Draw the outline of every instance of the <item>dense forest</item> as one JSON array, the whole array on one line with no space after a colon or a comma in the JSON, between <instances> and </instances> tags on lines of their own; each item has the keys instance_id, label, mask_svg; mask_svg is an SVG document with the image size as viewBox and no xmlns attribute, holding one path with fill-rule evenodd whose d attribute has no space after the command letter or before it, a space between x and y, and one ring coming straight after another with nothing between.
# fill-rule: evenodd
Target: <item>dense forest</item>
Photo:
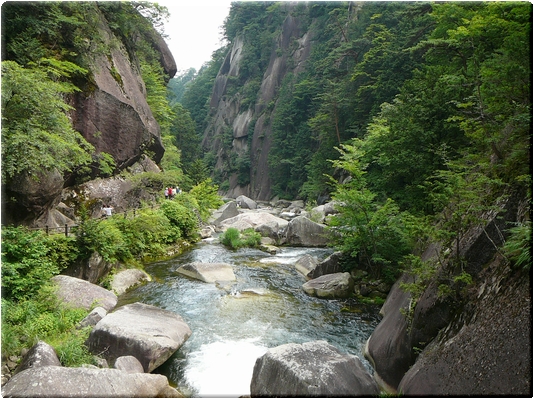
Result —
<instances>
[{"instance_id":1,"label":"dense forest","mask_svg":"<svg viewBox=\"0 0 535 400\"><path fill-rule=\"evenodd\" d=\"M331 197L344 204L342 216L334 221L338 245L349 253L365 258L369 264L389 264L407 254L425 234L416 227L437 218L442 219L440 236L444 239L462 235L482 211L491 209L500 196L519 193L530 206L513 231L527 239L531 237L532 86L531 82L532 6L526 2L413 3L409 2L317 3L289 5L269 2L233 3L224 25L228 46L215 52L212 59L198 73L190 70L170 81L171 99L182 104L194 121L199 145L195 154L204 154L204 162L223 191L229 188L229 179L234 172L238 177L238 185L248 185L255 168L255 149L251 145L255 122L263 115L272 122L269 170L272 196L304 199L310 202ZM226 122L219 136L211 137L214 121L212 95L214 83L234 41L244 42L237 76L229 76L224 96L238 99L240 110L255 109L255 114L248 128L246 152L236 149L232 121ZM280 48L281 27L288 18L298 19L300 32L313 35L311 49L304 70L284 76L274 100L269 104L261 104L261 82L271 58L297 46L297 39L285 49ZM192 131L177 132L176 141L186 141ZM215 164L218 157L227 161Z\"/></svg>"},{"instance_id":2,"label":"dense forest","mask_svg":"<svg viewBox=\"0 0 535 400\"><path fill-rule=\"evenodd\" d=\"M97 252L108 262L139 266L141 260L163 257L169 247L197 241L197 220L207 221L211 211L222 204L221 196L243 194L270 199L304 200L308 208L333 200L337 212L328 222L331 247L344 253L344 263L363 266L373 278L395 283L404 273L413 277L400 285L417 300L428 287L435 286L441 301L460 307L467 302L479 275L463 257L463 245L480 226L512 275L528 281L532 270L532 6L530 2L234 2L223 26L226 42L199 71L192 69L173 77L157 45L167 9L151 2L9 2L2 5L2 353L15 354L44 337L60 349L65 366L93 362L82 345L89 332L72 329L84 312L62 310L53 298L48 279ZM118 178L130 183L134 194L154 202L171 181L184 193L156 210L146 209L133 219L91 220L92 202L79 196L77 214L80 229L70 237L48 235L19 225L38 226L39 217L58 204L62 192L99 178ZM96 97L104 74L120 96L131 97L125 76L133 76L131 86L141 93L144 101L133 106L144 125L138 142L132 139L135 154L128 154L112 139L115 130L82 133L81 99ZM502 218L499 241L490 238L483 225L510 205L514 215ZM128 169L141 159L151 159L160 171L131 175ZM420 257L430 245L439 243L440 249L432 263ZM40 200L39 195L55 182L50 198ZM411 303L406 320L413 318L415 303ZM134 73L125 75L124 64ZM109 277L98 282L105 287Z\"/></svg>"}]
</instances>

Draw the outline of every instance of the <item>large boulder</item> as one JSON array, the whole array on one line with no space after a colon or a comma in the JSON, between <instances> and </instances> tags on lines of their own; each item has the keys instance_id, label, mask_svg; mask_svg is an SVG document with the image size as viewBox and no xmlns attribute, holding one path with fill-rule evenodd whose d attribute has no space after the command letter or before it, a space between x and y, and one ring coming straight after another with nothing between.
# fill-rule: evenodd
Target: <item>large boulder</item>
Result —
<instances>
[{"instance_id":1,"label":"large boulder","mask_svg":"<svg viewBox=\"0 0 535 400\"><path fill-rule=\"evenodd\" d=\"M114 293L99 286L78 278L64 275L57 275L50 280L58 286L57 295L60 300L70 306L76 308L83 308L89 311L96 305L103 307L107 311L113 309L117 303L117 297Z\"/></svg>"},{"instance_id":2,"label":"large boulder","mask_svg":"<svg viewBox=\"0 0 535 400\"><path fill-rule=\"evenodd\" d=\"M343 354L325 341L316 341L300 344L290 343L270 349L256 361L250 387L251 397L344 397L377 396L379 392L377 386L372 377L366 370L359 358L355 355Z\"/></svg>"},{"instance_id":3,"label":"large boulder","mask_svg":"<svg viewBox=\"0 0 535 400\"><path fill-rule=\"evenodd\" d=\"M130 355L138 359L146 372L150 372L165 362L191 335L191 330L181 317L176 313L141 303L133 303L119 308L113 312L106 315L95 327L87 340L87 344L91 352L102 355L111 365L118 357Z\"/></svg>"},{"instance_id":4,"label":"large boulder","mask_svg":"<svg viewBox=\"0 0 535 400\"><path fill-rule=\"evenodd\" d=\"M243 195L239 195L236 199L237 204L242 208L246 209L255 210L257 207L257 203L253 200Z\"/></svg>"},{"instance_id":5,"label":"large boulder","mask_svg":"<svg viewBox=\"0 0 535 400\"><path fill-rule=\"evenodd\" d=\"M407 318L402 314L402 310L408 311L411 300L410 294L400 288L400 283L409 283L413 280L406 275L403 275L392 288L380 312L384 316L366 343L365 356L374 366L376 381L380 384L382 388L391 393L396 393L396 389L403 376L410 366L412 358L412 350L408 332L408 325Z\"/></svg>"},{"instance_id":6,"label":"large boulder","mask_svg":"<svg viewBox=\"0 0 535 400\"><path fill-rule=\"evenodd\" d=\"M294 266L296 270L306 277L318 264L320 260L316 257L309 254L307 254L299 259Z\"/></svg>"},{"instance_id":7,"label":"large boulder","mask_svg":"<svg viewBox=\"0 0 535 400\"><path fill-rule=\"evenodd\" d=\"M114 292L119 296L127 291L127 289L140 284L144 282L151 281L151 277L145 272L139 269L134 268L121 271L115 274L112 279L111 283L111 287Z\"/></svg>"},{"instance_id":8,"label":"large boulder","mask_svg":"<svg viewBox=\"0 0 535 400\"><path fill-rule=\"evenodd\" d=\"M313 279L317 278L323 275L332 274L342 272L342 268L340 264L340 260L342 256L342 252L335 252L325 259L317 264L314 269L310 271L307 275L308 278Z\"/></svg>"},{"instance_id":9,"label":"large boulder","mask_svg":"<svg viewBox=\"0 0 535 400\"><path fill-rule=\"evenodd\" d=\"M214 225L218 225L224 220L240 215L238 210L236 201L229 201L222 206L215 212L214 212L212 217L209 222Z\"/></svg>"},{"instance_id":10,"label":"large boulder","mask_svg":"<svg viewBox=\"0 0 535 400\"><path fill-rule=\"evenodd\" d=\"M193 262L180 266L177 270L177 272L188 277L209 283L213 283L219 281L235 281L236 277L234 274L232 265L225 263L211 263Z\"/></svg>"},{"instance_id":11,"label":"large boulder","mask_svg":"<svg viewBox=\"0 0 535 400\"><path fill-rule=\"evenodd\" d=\"M307 294L321 298L347 298L352 294L354 285L353 280L348 272L339 273L324 275L309 281L302 285L302 288Z\"/></svg>"},{"instance_id":12,"label":"large boulder","mask_svg":"<svg viewBox=\"0 0 535 400\"><path fill-rule=\"evenodd\" d=\"M15 371L15 375L16 374L30 368L35 368L49 366L61 366L61 363L54 348L45 342L41 341L37 341L39 342L33 346L23 358L21 363Z\"/></svg>"},{"instance_id":13,"label":"large boulder","mask_svg":"<svg viewBox=\"0 0 535 400\"><path fill-rule=\"evenodd\" d=\"M146 398L163 397L164 393L167 397L172 392L166 377L162 375L141 373L128 373L115 369L83 368L69 368L57 366L49 366L27 369L17 374L2 387L2 397L18 397L27 398L44 397L61 398L65 397L82 398L110 398L114 397L125 398L139 397ZM179 393L175 391L175 397L179 397Z\"/></svg>"},{"instance_id":14,"label":"large boulder","mask_svg":"<svg viewBox=\"0 0 535 400\"><path fill-rule=\"evenodd\" d=\"M269 226L269 229L274 232L278 232L285 229L288 225L288 221L285 220L267 212L247 212L225 220L221 222L220 227L223 230L233 227L241 231L250 228L255 229L260 226Z\"/></svg>"},{"instance_id":15,"label":"large boulder","mask_svg":"<svg viewBox=\"0 0 535 400\"><path fill-rule=\"evenodd\" d=\"M289 245L309 247L326 247L328 240L326 226L322 224L318 224L303 216L298 216L290 221L287 228L286 235L286 243Z\"/></svg>"}]
</instances>

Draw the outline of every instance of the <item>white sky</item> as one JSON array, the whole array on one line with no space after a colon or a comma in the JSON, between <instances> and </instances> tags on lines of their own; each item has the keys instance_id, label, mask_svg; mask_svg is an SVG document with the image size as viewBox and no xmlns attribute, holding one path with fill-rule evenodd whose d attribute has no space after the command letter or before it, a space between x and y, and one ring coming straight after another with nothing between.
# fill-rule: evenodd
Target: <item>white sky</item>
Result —
<instances>
[{"instance_id":1,"label":"white sky","mask_svg":"<svg viewBox=\"0 0 535 400\"><path fill-rule=\"evenodd\" d=\"M222 38L222 25L229 12L231 0L153 0L159 4L167 7L170 13L169 22L165 24L165 33L169 36L166 40L177 65L178 73L187 70L192 67L198 71L203 64L211 59L212 53L223 45Z\"/></svg>"}]
</instances>

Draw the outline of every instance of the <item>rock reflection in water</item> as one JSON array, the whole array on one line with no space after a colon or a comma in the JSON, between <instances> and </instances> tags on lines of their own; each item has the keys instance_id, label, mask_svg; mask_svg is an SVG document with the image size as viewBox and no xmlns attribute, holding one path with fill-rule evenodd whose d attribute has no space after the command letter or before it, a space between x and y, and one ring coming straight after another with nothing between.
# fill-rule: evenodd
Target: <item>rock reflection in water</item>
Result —
<instances>
[{"instance_id":1,"label":"rock reflection in water","mask_svg":"<svg viewBox=\"0 0 535 400\"><path fill-rule=\"evenodd\" d=\"M189 252L171 260L147 265L146 270L155 280L120 297L119 305L139 301L176 312L182 316L193 332L192 336L176 354L155 372L165 374L185 395L196 397L239 396L249 394L249 386L255 361L271 347L287 343L299 343L322 339L337 347L344 352L358 355L367 367L371 369L362 356L362 347L378 322L378 307L361 307L362 312L348 312L347 301L324 300L308 296L300 289L305 279L293 266L298 259L308 253L324 260L331 252L327 249L297 248L283 248L276 256L254 249L229 250L216 243L201 243ZM194 280L173 272L182 264L194 261L205 262L224 262L232 265L238 281L212 284Z\"/></svg>"}]
</instances>

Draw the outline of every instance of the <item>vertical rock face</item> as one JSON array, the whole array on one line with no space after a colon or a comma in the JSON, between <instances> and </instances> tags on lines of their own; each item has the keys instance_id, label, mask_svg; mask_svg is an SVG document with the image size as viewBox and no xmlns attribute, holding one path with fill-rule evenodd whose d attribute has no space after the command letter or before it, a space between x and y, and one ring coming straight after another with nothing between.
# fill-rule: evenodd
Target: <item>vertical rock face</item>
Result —
<instances>
[{"instance_id":1,"label":"vertical rock face","mask_svg":"<svg viewBox=\"0 0 535 400\"><path fill-rule=\"evenodd\" d=\"M95 17L99 19L99 33L109 50L83 54L89 66L89 77L86 82L75 82L81 91L71 96L70 103L74 108L70 113L73 126L94 147L96 155L104 152L113 156L118 171L132 165L145 154L150 154L157 163L165 153L160 136L160 128L151 111L146 99L146 89L140 73L137 58L127 51L120 39L113 34L104 17L95 6ZM62 188L69 185L72 177L66 177L57 171L44 172L37 177L20 176L4 188L3 205L4 211L2 216L6 224L22 224L40 227L49 226L53 227L72 222L53 209L60 202ZM171 77L176 74L176 64L166 44L157 32L146 33L148 41L160 56L160 62L166 73Z\"/></svg>"},{"instance_id":2,"label":"vertical rock face","mask_svg":"<svg viewBox=\"0 0 535 400\"><path fill-rule=\"evenodd\" d=\"M215 80L210 106L212 110L210 122L204 133L203 146L213 152L217 158L215 168L225 170L226 161L229 156L223 149L221 136L232 130L232 154L250 159L249 183L240 186L237 173L233 173L229 178L230 186L225 195L229 197L244 195L259 200L268 200L272 197L268 166L268 156L271 145L272 124L271 116L276 108L278 92L284 77L288 74L296 74L302 71L310 53L311 33L303 31L299 18L288 15L282 26L282 31L273 46L269 63L263 75L254 107L243 108L240 94L231 95L232 80L239 76L243 50L245 45L242 37L236 38Z\"/></svg>"},{"instance_id":3,"label":"vertical rock face","mask_svg":"<svg viewBox=\"0 0 535 400\"><path fill-rule=\"evenodd\" d=\"M92 66L91 70L93 81L91 87L76 95L73 101L74 110L72 116L74 126L95 148L96 152L105 152L113 156L120 170L135 163L145 151L153 152L156 163L163 157L164 150L160 136L160 129L147 103L145 87L135 60L131 60L124 46L120 44L119 46L112 46L109 54L95 54L91 61ZM116 39L102 16L100 30L102 36L110 42ZM162 58L166 59L168 71L176 73L176 67L172 67L172 57L167 50ZM160 48L165 49L165 43L160 43Z\"/></svg>"}]
</instances>

